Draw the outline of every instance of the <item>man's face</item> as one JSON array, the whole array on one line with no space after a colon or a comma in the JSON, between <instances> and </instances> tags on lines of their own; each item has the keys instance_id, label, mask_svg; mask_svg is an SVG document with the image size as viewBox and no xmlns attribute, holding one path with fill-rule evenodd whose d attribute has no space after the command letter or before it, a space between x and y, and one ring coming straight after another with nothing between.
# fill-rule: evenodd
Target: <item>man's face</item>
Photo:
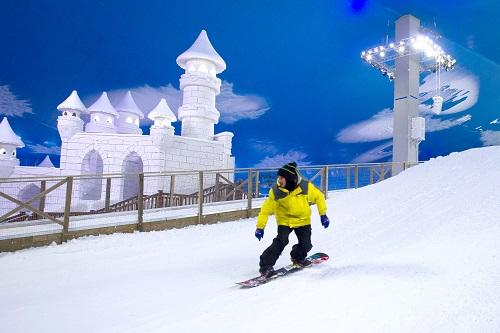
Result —
<instances>
[{"instance_id":1,"label":"man's face","mask_svg":"<svg viewBox=\"0 0 500 333\"><path fill-rule=\"evenodd\" d=\"M281 187L285 187L286 183L286 179L284 177L280 176L279 175L277 181L280 186Z\"/></svg>"}]
</instances>

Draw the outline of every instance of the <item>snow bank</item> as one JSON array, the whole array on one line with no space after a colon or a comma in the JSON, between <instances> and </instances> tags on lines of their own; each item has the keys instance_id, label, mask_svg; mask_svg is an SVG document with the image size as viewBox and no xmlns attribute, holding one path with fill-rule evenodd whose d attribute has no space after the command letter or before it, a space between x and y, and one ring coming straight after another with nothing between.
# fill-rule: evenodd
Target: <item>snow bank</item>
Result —
<instances>
[{"instance_id":1,"label":"snow bank","mask_svg":"<svg viewBox=\"0 0 500 333\"><path fill-rule=\"evenodd\" d=\"M59 246L26 250L0 256L0 324L3 332L282 332L437 332L498 332L500 325L500 210L500 146L471 150L432 160L375 185L333 195L328 201L332 226L324 231L315 212L313 224L313 251L323 251L333 256L329 262L254 289L240 290L233 283L256 275L259 256L275 235L274 219L269 222L263 241L259 242L253 236L255 219L158 232L113 235L78 239ZM286 265L295 237L291 235L291 242L276 265Z\"/></svg>"}]
</instances>

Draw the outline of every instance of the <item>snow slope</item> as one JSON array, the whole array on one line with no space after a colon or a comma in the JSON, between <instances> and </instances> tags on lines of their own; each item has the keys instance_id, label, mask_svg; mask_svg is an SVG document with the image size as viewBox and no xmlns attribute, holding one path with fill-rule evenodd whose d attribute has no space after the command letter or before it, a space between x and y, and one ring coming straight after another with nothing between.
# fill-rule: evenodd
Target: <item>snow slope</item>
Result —
<instances>
[{"instance_id":1,"label":"snow slope","mask_svg":"<svg viewBox=\"0 0 500 333\"><path fill-rule=\"evenodd\" d=\"M333 193L328 201L332 226L324 231L315 212L313 224L313 250L329 253L333 260L255 289L240 290L233 283L251 277L257 273L258 257L275 235L274 219L270 219L263 241L259 242L253 236L255 219L160 232L124 234L78 239L59 246L32 249L0 255L0 331L7 332L332 332L500 332L500 200L500 146L471 150L432 160L375 185L347 192ZM291 236L291 242L276 265L285 265L289 260L288 253L296 237Z\"/></svg>"}]
</instances>

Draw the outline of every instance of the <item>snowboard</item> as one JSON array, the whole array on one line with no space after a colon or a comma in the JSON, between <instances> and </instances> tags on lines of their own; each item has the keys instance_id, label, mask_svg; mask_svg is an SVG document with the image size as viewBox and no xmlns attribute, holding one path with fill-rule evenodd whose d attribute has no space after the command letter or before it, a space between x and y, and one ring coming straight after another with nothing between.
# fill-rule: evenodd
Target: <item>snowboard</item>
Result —
<instances>
[{"instance_id":1,"label":"snowboard","mask_svg":"<svg viewBox=\"0 0 500 333\"><path fill-rule=\"evenodd\" d=\"M312 264L305 267L292 263L279 269L275 270L273 275L266 277L262 275L248 280L236 283L242 288L251 288L256 287L271 281L306 268L312 267L314 265L319 264L329 259L328 255L324 253L316 253L306 258L312 262Z\"/></svg>"}]
</instances>

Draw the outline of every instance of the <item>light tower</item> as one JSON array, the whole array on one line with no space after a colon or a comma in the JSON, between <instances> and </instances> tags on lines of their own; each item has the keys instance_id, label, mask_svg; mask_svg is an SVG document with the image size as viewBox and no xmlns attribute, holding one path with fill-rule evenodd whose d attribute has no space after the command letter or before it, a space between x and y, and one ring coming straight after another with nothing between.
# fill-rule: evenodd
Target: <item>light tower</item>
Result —
<instances>
[{"instance_id":1,"label":"light tower","mask_svg":"<svg viewBox=\"0 0 500 333\"><path fill-rule=\"evenodd\" d=\"M220 115L215 106L215 98L220 92L221 80L215 76L225 70L226 66L225 62L215 50L209 40L206 31L202 30L198 37L191 47L179 56L176 61L179 66L185 70L180 79L180 88L183 92L183 102L178 111L178 119L182 121L181 134L183 136L210 140L214 140L214 125L218 123Z\"/></svg>"},{"instance_id":2,"label":"light tower","mask_svg":"<svg viewBox=\"0 0 500 333\"><path fill-rule=\"evenodd\" d=\"M427 30L420 28L420 21L412 15L406 15L399 18L395 23L395 30L396 40L388 44L376 47L361 53L361 58L378 70L385 76L394 81L394 105L393 128L393 162L397 162L393 165L393 176L403 169L404 163L411 163L418 162L418 144L425 139L425 119L418 116L420 73L428 71L437 72L437 78L439 82L439 74L441 69L448 70L452 69L456 61L449 55L445 54L441 47L434 42L439 36ZM433 98L434 105L432 109L436 114L441 111L443 99L439 94L440 87L438 83L437 93Z\"/></svg>"}]
</instances>

